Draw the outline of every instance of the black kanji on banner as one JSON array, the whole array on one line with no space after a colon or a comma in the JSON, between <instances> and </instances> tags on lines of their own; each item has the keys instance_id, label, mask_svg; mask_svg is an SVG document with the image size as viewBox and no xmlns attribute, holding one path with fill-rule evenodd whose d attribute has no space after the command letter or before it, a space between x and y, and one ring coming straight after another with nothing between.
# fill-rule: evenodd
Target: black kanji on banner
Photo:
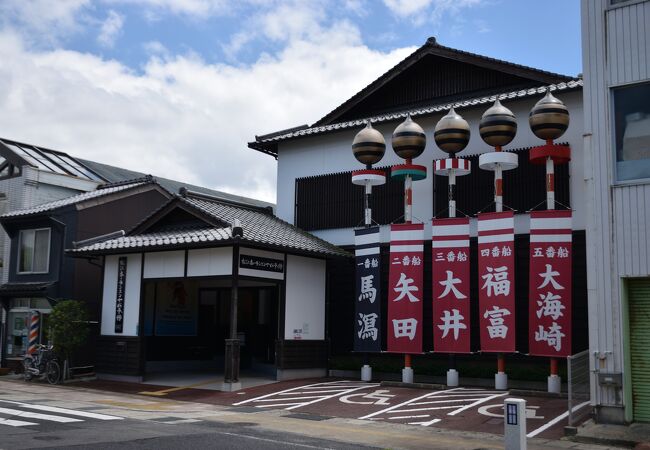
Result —
<instances>
[{"instance_id":1,"label":"black kanji on banner","mask_svg":"<svg viewBox=\"0 0 650 450\"><path fill-rule=\"evenodd\" d=\"M115 310L115 326L114 333L123 333L124 314L125 298L125 290L127 267L127 257L121 257L118 259L117 276L117 284Z\"/></svg>"},{"instance_id":2,"label":"black kanji on banner","mask_svg":"<svg viewBox=\"0 0 650 450\"><path fill-rule=\"evenodd\" d=\"M381 352L381 333L380 302L381 296L380 285L380 243L379 226L355 230L356 282L355 309L355 325L354 350L358 352Z\"/></svg>"}]
</instances>

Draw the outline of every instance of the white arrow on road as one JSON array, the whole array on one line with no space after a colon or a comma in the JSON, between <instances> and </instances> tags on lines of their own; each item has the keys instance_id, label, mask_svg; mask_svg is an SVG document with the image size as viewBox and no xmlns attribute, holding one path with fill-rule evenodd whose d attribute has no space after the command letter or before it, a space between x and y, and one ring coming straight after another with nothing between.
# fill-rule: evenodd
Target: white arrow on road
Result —
<instances>
[{"instance_id":1,"label":"white arrow on road","mask_svg":"<svg viewBox=\"0 0 650 450\"><path fill-rule=\"evenodd\" d=\"M352 404L363 404L370 405L374 404L379 405L389 405L388 401L396 395L387 394L390 390L377 390L373 392L366 394L353 394L344 396L339 398L340 401L345 403ZM361 399L368 399L373 401L355 401L349 400L354 397L361 397Z\"/></svg>"}]
</instances>

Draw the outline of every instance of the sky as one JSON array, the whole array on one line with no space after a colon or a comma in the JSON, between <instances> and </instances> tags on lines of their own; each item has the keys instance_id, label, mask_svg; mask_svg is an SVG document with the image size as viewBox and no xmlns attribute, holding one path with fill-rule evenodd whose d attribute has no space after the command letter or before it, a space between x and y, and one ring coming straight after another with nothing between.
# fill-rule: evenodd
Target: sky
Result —
<instances>
[{"instance_id":1,"label":"sky","mask_svg":"<svg viewBox=\"0 0 650 450\"><path fill-rule=\"evenodd\" d=\"M414 51L433 35L442 45L555 72L575 76L581 72L580 13L578 0L0 0L0 137L67 152L79 157L267 201L275 202L276 160L246 147L248 142L263 134L317 121Z\"/></svg>"}]
</instances>

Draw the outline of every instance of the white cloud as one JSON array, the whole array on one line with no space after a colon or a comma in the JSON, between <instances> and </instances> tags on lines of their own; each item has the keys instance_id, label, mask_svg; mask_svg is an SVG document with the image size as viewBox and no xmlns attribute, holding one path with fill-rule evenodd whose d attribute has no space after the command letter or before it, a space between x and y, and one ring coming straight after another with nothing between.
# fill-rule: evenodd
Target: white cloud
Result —
<instances>
[{"instance_id":1,"label":"white cloud","mask_svg":"<svg viewBox=\"0 0 650 450\"><path fill-rule=\"evenodd\" d=\"M290 40L278 55L265 55L251 65L243 67L220 64L208 64L195 55L165 56L164 47L151 43L152 57L138 74L118 62L105 60L93 55L64 50L38 51L27 47L18 33L0 32L0 60L13 62L0 66L0 136L62 150L77 156L235 193L274 201L276 165L272 158L249 149L245 146L254 136L307 122L312 123L348 98L414 50L407 48L385 53L371 50L360 43L358 30L343 21L306 38ZM270 27L280 40L285 38L281 30Z\"/></svg>"},{"instance_id":2,"label":"white cloud","mask_svg":"<svg viewBox=\"0 0 650 450\"><path fill-rule=\"evenodd\" d=\"M393 14L403 18L410 17L427 9L434 0L384 0L385 4Z\"/></svg>"},{"instance_id":3,"label":"white cloud","mask_svg":"<svg viewBox=\"0 0 650 450\"><path fill-rule=\"evenodd\" d=\"M97 38L99 44L105 47L113 47L116 39L121 32L124 22L124 17L113 10L110 10L106 19L101 26L100 32Z\"/></svg>"},{"instance_id":4,"label":"white cloud","mask_svg":"<svg viewBox=\"0 0 650 450\"><path fill-rule=\"evenodd\" d=\"M460 10L470 7L478 6L487 2L487 0L384 0L384 3L389 10L400 19L410 19L415 25L422 25L427 22L438 24L446 13L452 16L457 15Z\"/></svg>"}]
</instances>

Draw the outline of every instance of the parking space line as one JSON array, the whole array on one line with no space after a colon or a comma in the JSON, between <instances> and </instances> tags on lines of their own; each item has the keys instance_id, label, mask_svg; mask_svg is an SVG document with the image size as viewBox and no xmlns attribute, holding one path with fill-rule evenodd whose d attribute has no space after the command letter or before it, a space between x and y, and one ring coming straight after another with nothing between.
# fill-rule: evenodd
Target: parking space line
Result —
<instances>
[{"instance_id":1,"label":"parking space line","mask_svg":"<svg viewBox=\"0 0 650 450\"><path fill-rule=\"evenodd\" d=\"M423 415L419 415L407 416L398 416L390 417L387 419L391 420L406 419L423 418L431 416L427 414Z\"/></svg>"},{"instance_id":2,"label":"parking space line","mask_svg":"<svg viewBox=\"0 0 650 450\"><path fill-rule=\"evenodd\" d=\"M458 406L452 405L450 406L440 406L436 407L420 408L414 408L401 410L397 409L398 410L393 410L392 413L399 412L409 412L426 411L430 411L448 409L453 409L458 408Z\"/></svg>"},{"instance_id":3,"label":"parking space line","mask_svg":"<svg viewBox=\"0 0 650 450\"><path fill-rule=\"evenodd\" d=\"M411 422L407 423L410 425L414 425L429 426L433 424L437 423L441 421L441 419L437 418L435 418L430 421L420 422Z\"/></svg>"},{"instance_id":4,"label":"parking space line","mask_svg":"<svg viewBox=\"0 0 650 450\"><path fill-rule=\"evenodd\" d=\"M359 418L359 419L363 420L364 419L368 419L375 416L392 411L400 407L405 406L412 403L412 402L420 400L429 397L437 396L442 395L447 392L452 392L458 390L455 387L454 389L438 391L433 393L428 393L418 397L408 400L397 405L392 406L388 408L375 412Z\"/></svg>"},{"instance_id":5,"label":"parking space line","mask_svg":"<svg viewBox=\"0 0 650 450\"><path fill-rule=\"evenodd\" d=\"M280 400L284 401L301 400L319 398L322 396L305 396L303 397L285 397ZM263 400L258 400L258 402L269 402L278 401L278 399L261 399Z\"/></svg>"},{"instance_id":6,"label":"parking space line","mask_svg":"<svg viewBox=\"0 0 650 450\"><path fill-rule=\"evenodd\" d=\"M552 426L569 416L569 411L567 411L553 419L535 430L534 430L527 434L527 438L531 438L541 433ZM591 403L587 401L572 408L572 413Z\"/></svg>"},{"instance_id":7,"label":"parking space line","mask_svg":"<svg viewBox=\"0 0 650 450\"><path fill-rule=\"evenodd\" d=\"M470 404L460 408L457 410L447 414L450 416L454 416L468 409L496 398L504 396L508 394L508 392L504 392L504 393L493 395L476 401Z\"/></svg>"}]
</instances>

